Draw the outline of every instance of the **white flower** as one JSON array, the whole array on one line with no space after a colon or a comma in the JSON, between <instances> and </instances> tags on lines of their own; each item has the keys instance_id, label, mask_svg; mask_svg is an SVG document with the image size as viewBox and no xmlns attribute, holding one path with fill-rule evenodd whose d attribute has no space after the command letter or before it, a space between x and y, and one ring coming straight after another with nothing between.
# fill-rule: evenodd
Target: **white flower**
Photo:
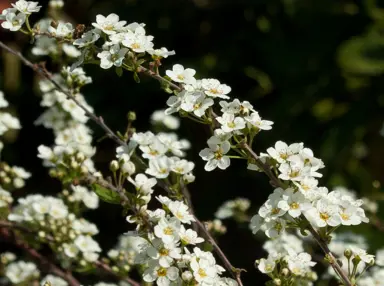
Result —
<instances>
[{"instance_id":1,"label":"white flower","mask_svg":"<svg viewBox=\"0 0 384 286\"><path fill-rule=\"evenodd\" d=\"M165 110L156 110L151 116L152 125L153 124L161 123L162 124L166 127L173 130L178 129L180 125L180 121L177 117L170 115L165 114Z\"/></svg>"},{"instance_id":2,"label":"white flower","mask_svg":"<svg viewBox=\"0 0 384 286\"><path fill-rule=\"evenodd\" d=\"M195 165L194 163L183 159L184 160L179 160L175 161L171 168L172 171L178 174L180 174L184 175L189 173L193 170Z\"/></svg>"},{"instance_id":3,"label":"white flower","mask_svg":"<svg viewBox=\"0 0 384 286\"><path fill-rule=\"evenodd\" d=\"M122 64L126 54L129 50L125 48L120 48L120 46L118 45L114 45L110 47L108 51L105 51L98 53L97 57L101 59L100 62L100 67L104 69L108 69L112 67L113 66L120 67Z\"/></svg>"},{"instance_id":4,"label":"white flower","mask_svg":"<svg viewBox=\"0 0 384 286\"><path fill-rule=\"evenodd\" d=\"M340 216L338 212L338 206L332 204L329 200L325 199L321 199L315 203L315 206L306 211L304 214L310 222L311 222L317 227L324 227L327 225L333 226L337 226L341 224L341 220Z\"/></svg>"},{"instance_id":5,"label":"white flower","mask_svg":"<svg viewBox=\"0 0 384 286\"><path fill-rule=\"evenodd\" d=\"M154 193L152 188L157 184L157 180L154 178L147 178L147 176L143 174L137 174L134 181L130 176L128 179L136 188L137 191L145 195Z\"/></svg>"},{"instance_id":6,"label":"white flower","mask_svg":"<svg viewBox=\"0 0 384 286\"><path fill-rule=\"evenodd\" d=\"M253 107L248 101L240 102L238 99L234 99L232 102L222 101L219 102L220 106L222 107L221 112L223 113L238 114L243 115L247 115L252 111L254 111Z\"/></svg>"},{"instance_id":7,"label":"white flower","mask_svg":"<svg viewBox=\"0 0 384 286\"><path fill-rule=\"evenodd\" d=\"M217 117L216 120L221 124L221 128L223 131L228 133L236 130L240 130L244 128L245 128L245 122L243 118L239 117L235 117L235 115L226 113L224 113L221 117Z\"/></svg>"},{"instance_id":8,"label":"white flower","mask_svg":"<svg viewBox=\"0 0 384 286\"><path fill-rule=\"evenodd\" d=\"M24 282L26 286L32 280L38 277L39 276L39 272L35 264L29 262L19 261L18 262L14 262L7 265L5 269L5 277L6 277L14 284L18 284Z\"/></svg>"},{"instance_id":9,"label":"white flower","mask_svg":"<svg viewBox=\"0 0 384 286\"><path fill-rule=\"evenodd\" d=\"M68 57L77 58L81 55L81 53L77 48L72 45L65 43L64 43L62 47L63 51Z\"/></svg>"},{"instance_id":10,"label":"white flower","mask_svg":"<svg viewBox=\"0 0 384 286\"><path fill-rule=\"evenodd\" d=\"M168 220L164 218L162 218L154 228L154 232L155 236L161 239L165 243L170 243L178 241L180 237L179 236L180 222L177 218L172 218Z\"/></svg>"},{"instance_id":11,"label":"white flower","mask_svg":"<svg viewBox=\"0 0 384 286\"><path fill-rule=\"evenodd\" d=\"M190 214L188 210L188 206L183 203L184 202L178 201L171 201L167 206L174 216L183 223L188 224L195 220L194 216Z\"/></svg>"},{"instance_id":12,"label":"white flower","mask_svg":"<svg viewBox=\"0 0 384 286\"><path fill-rule=\"evenodd\" d=\"M229 99L229 96L226 95L231 91L230 87L224 84L222 84L216 79L202 79L201 85L204 90L205 94L206 94L211 97L216 98L216 97L224 99Z\"/></svg>"},{"instance_id":13,"label":"white flower","mask_svg":"<svg viewBox=\"0 0 384 286\"><path fill-rule=\"evenodd\" d=\"M259 271L265 274L266 273L270 273L274 270L276 265L275 261L273 257L268 257L268 259L263 259L265 258L260 259L258 266Z\"/></svg>"},{"instance_id":14,"label":"white flower","mask_svg":"<svg viewBox=\"0 0 384 286\"><path fill-rule=\"evenodd\" d=\"M266 236L270 238L275 238L284 233L286 225L286 221L284 219L278 218L274 220L272 220L266 221L265 226L266 230L265 231Z\"/></svg>"},{"instance_id":15,"label":"white flower","mask_svg":"<svg viewBox=\"0 0 384 286\"><path fill-rule=\"evenodd\" d=\"M0 108L3 108L8 106L8 102L7 101L4 97L4 93L0 91Z\"/></svg>"},{"instance_id":16,"label":"white flower","mask_svg":"<svg viewBox=\"0 0 384 286\"><path fill-rule=\"evenodd\" d=\"M75 46L79 46L79 48L82 48L90 45L97 41L100 37L99 31L98 31L94 29L83 34L81 38L80 39L76 39L73 43Z\"/></svg>"},{"instance_id":17,"label":"white flower","mask_svg":"<svg viewBox=\"0 0 384 286\"><path fill-rule=\"evenodd\" d=\"M160 49L150 50L146 51L153 56L159 58L166 58L171 55L175 55L175 51L168 51L167 48L163 47Z\"/></svg>"},{"instance_id":18,"label":"white flower","mask_svg":"<svg viewBox=\"0 0 384 286\"><path fill-rule=\"evenodd\" d=\"M74 241L75 246L81 251L84 253L89 252L101 252L101 248L100 248L98 243L89 236L79 235Z\"/></svg>"},{"instance_id":19,"label":"white flower","mask_svg":"<svg viewBox=\"0 0 384 286\"><path fill-rule=\"evenodd\" d=\"M147 282L152 282L157 281L157 285L162 286L167 286L171 285L171 281L175 281L179 276L179 271L177 267L172 266L168 268L162 267L155 261L150 261L149 266L144 272L143 276L143 280Z\"/></svg>"},{"instance_id":20,"label":"white flower","mask_svg":"<svg viewBox=\"0 0 384 286\"><path fill-rule=\"evenodd\" d=\"M58 286L66 286L69 284L66 281L59 277L49 274L48 275L44 277L41 281L41 286L47 285L45 284L50 281L51 285Z\"/></svg>"},{"instance_id":21,"label":"white flower","mask_svg":"<svg viewBox=\"0 0 384 286\"><path fill-rule=\"evenodd\" d=\"M163 267L167 268L171 266L175 258L176 259L181 259L181 248L179 248L177 244L173 243L164 244L161 239L155 239L151 242L152 246L148 247L146 251L148 256L152 259L157 260L160 266Z\"/></svg>"},{"instance_id":22,"label":"white flower","mask_svg":"<svg viewBox=\"0 0 384 286\"><path fill-rule=\"evenodd\" d=\"M145 36L146 32L144 28L142 26L138 26L135 30L134 32L129 32L124 34L124 38L121 42L125 47L129 48L133 51L137 53L142 53L153 49L153 45L152 40L153 40L153 36Z\"/></svg>"},{"instance_id":23,"label":"white flower","mask_svg":"<svg viewBox=\"0 0 384 286\"><path fill-rule=\"evenodd\" d=\"M351 246L349 247L352 252L354 257L358 257L359 258L365 263L369 264L373 261L375 256L367 253L366 250L360 248L355 246Z\"/></svg>"},{"instance_id":24,"label":"white flower","mask_svg":"<svg viewBox=\"0 0 384 286\"><path fill-rule=\"evenodd\" d=\"M74 30L72 25L71 23L67 23L59 22L57 28L50 26L48 30L49 32L59 37L65 38L71 36Z\"/></svg>"},{"instance_id":25,"label":"white flower","mask_svg":"<svg viewBox=\"0 0 384 286\"><path fill-rule=\"evenodd\" d=\"M215 285L215 280L216 282L218 272L216 266L214 258L206 255L206 253L197 248L193 248L196 255L192 257L191 261L190 266L193 272L194 277L197 282L202 285Z\"/></svg>"},{"instance_id":26,"label":"white flower","mask_svg":"<svg viewBox=\"0 0 384 286\"><path fill-rule=\"evenodd\" d=\"M11 31L18 31L23 25L26 19L26 15L22 13L17 14L10 12L12 13L7 13L5 19L7 21L2 22L2 24L1 24L4 29L8 29Z\"/></svg>"},{"instance_id":27,"label":"white flower","mask_svg":"<svg viewBox=\"0 0 384 286\"><path fill-rule=\"evenodd\" d=\"M308 210L311 206L310 202L309 202L301 192L294 192L294 190L290 188L289 188L284 191L282 198L282 199L278 204L277 206L283 210L288 212L288 214L295 218L299 217L302 213L304 211Z\"/></svg>"},{"instance_id":28,"label":"white flower","mask_svg":"<svg viewBox=\"0 0 384 286\"><path fill-rule=\"evenodd\" d=\"M285 142L279 141L278 140L275 144L275 148L271 147L267 149L268 154L275 160L280 163L284 163L291 156L295 154L298 154L304 147L303 148L303 143L295 143L288 146Z\"/></svg>"},{"instance_id":29,"label":"white flower","mask_svg":"<svg viewBox=\"0 0 384 286\"><path fill-rule=\"evenodd\" d=\"M133 162L129 161L124 162L121 166L121 169L119 170L121 170L123 174L130 176L134 174L136 169L136 168Z\"/></svg>"},{"instance_id":30,"label":"white flower","mask_svg":"<svg viewBox=\"0 0 384 286\"><path fill-rule=\"evenodd\" d=\"M139 149L143 152L142 157L148 159L155 159L163 156L168 150L168 148L157 138L155 138L151 144L143 146L140 146Z\"/></svg>"},{"instance_id":31,"label":"white flower","mask_svg":"<svg viewBox=\"0 0 384 286\"><path fill-rule=\"evenodd\" d=\"M13 202L13 197L12 199L11 193L0 188L0 208L6 207Z\"/></svg>"},{"instance_id":32,"label":"white flower","mask_svg":"<svg viewBox=\"0 0 384 286\"><path fill-rule=\"evenodd\" d=\"M173 160L167 156L163 156L149 161L149 168L146 169L145 173L146 173L159 179L162 179L167 178L171 170L171 166L173 165Z\"/></svg>"},{"instance_id":33,"label":"white flower","mask_svg":"<svg viewBox=\"0 0 384 286\"><path fill-rule=\"evenodd\" d=\"M79 185L77 186L72 185L71 187L74 192L72 196L74 200L75 201L79 201L83 202L86 207L90 209L97 209L99 205L99 199L97 195L93 192L90 191L85 187Z\"/></svg>"},{"instance_id":34,"label":"white flower","mask_svg":"<svg viewBox=\"0 0 384 286\"><path fill-rule=\"evenodd\" d=\"M311 261L311 255L305 252L299 254L291 253L289 255L286 259L287 261L289 270L295 275L300 276L305 276L306 273L310 271L310 267L313 267L316 263Z\"/></svg>"},{"instance_id":35,"label":"white flower","mask_svg":"<svg viewBox=\"0 0 384 286\"><path fill-rule=\"evenodd\" d=\"M132 136L132 140L136 141L138 144L143 146L152 144L154 141L156 137L152 132L148 131L144 133L134 133Z\"/></svg>"},{"instance_id":36,"label":"white flower","mask_svg":"<svg viewBox=\"0 0 384 286\"><path fill-rule=\"evenodd\" d=\"M180 108L185 111L188 112L193 112L196 116L201 117L205 115L205 111L211 106L215 103L214 102L212 98L208 98L203 94L199 93L197 94L193 94L187 93L185 97L184 96L184 100L181 104Z\"/></svg>"},{"instance_id":37,"label":"white flower","mask_svg":"<svg viewBox=\"0 0 384 286\"><path fill-rule=\"evenodd\" d=\"M29 15L34 12L39 12L41 7L42 6L38 6L39 3L30 1L19 0L14 4L12 4L12 6L24 14Z\"/></svg>"},{"instance_id":38,"label":"white flower","mask_svg":"<svg viewBox=\"0 0 384 286\"><path fill-rule=\"evenodd\" d=\"M205 170L207 171L211 171L218 167L223 170L229 167L230 163L230 158L224 155L230 150L230 143L227 141L225 141L220 144L213 144L209 142L208 141L209 148L206 148L202 150L199 154L201 156L203 160L208 161L205 166Z\"/></svg>"},{"instance_id":39,"label":"white flower","mask_svg":"<svg viewBox=\"0 0 384 286\"><path fill-rule=\"evenodd\" d=\"M263 130L271 130L272 128L273 122L268 120L262 120L258 113L256 112L252 112L250 115L244 118L250 124L258 129Z\"/></svg>"},{"instance_id":40,"label":"white flower","mask_svg":"<svg viewBox=\"0 0 384 286\"><path fill-rule=\"evenodd\" d=\"M182 224L179 231L179 233L181 241L185 244L189 244L193 245L204 242L204 239L198 236L198 235L194 230L190 229L185 229L185 228Z\"/></svg>"},{"instance_id":41,"label":"white flower","mask_svg":"<svg viewBox=\"0 0 384 286\"><path fill-rule=\"evenodd\" d=\"M93 26L101 30L105 33L109 35L114 34L119 31L121 31L124 26L126 23L126 21L119 21L119 16L113 13L106 17L102 15L97 15L96 18L96 23L92 23Z\"/></svg>"},{"instance_id":42,"label":"white flower","mask_svg":"<svg viewBox=\"0 0 384 286\"><path fill-rule=\"evenodd\" d=\"M254 234L256 234L263 226L265 221L264 220L259 214L253 216L250 222L250 224L249 226L253 233Z\"/></svg>"},{"instance_id":43,"label":"white flower","mask_svg":"<svg viewBox=\"0 0 384 286\"><path fill-rule=\"evenodd\" d=\"M170 77L174 82L189 84L193 84L196 80L194 76L196 72L194 69L187 68L186 70L182 65L178 64L175 64L172 69L173 70L166 70L166 75Z\"/></svg>"}]
</instances>

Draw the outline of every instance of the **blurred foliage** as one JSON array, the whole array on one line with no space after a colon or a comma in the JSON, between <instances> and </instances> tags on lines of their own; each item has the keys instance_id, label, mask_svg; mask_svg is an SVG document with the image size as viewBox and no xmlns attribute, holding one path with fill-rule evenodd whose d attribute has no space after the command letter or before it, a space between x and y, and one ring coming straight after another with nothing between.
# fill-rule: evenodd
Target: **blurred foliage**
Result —
<instances>
[{"instance_id":1,"label":"blurred foliage","mask_svg":"<svg viewBox=\"0 0 384 286\"><path fill-rule=\"evenodd\" d=\"M330 188L340 185L356 190L360 194L378 201L383 200L384 166L384 138L379 134L384 118L384 1L366 0L246 0L231 1L223 0L164 0L160 1L140 0L68 0L65 9L68 19L76 23L90 24L97 14L118 13L122 19L146 23L148 33L155 36L155 44L176 51L176 55L164 60L164 70L177 63L196 69L199 77L214 77L231 86L233 96L251 102L264 118L275 121L274 130L260 134L254 145L257 152L263 151L278 140L289 142L305 142L327 165L321 183ZM4 160L25 167L35 175L19 195L38 192L53 194L59 191L57 182L49 178L35 154L38 144L51 144L52 138L50 131L34 127L33 122L41 111L38 94L31 87L34 83L32 72L3 55L1 85L20 117L23 127L16 141L11 139L3 154ZM272 191L265 176L247 171L243 162L234 162L229 170L206 173L198 154L209 135L193 122L182 121L181 135L193 143L188 156L197 163L196 170L197 181L191 186L193 202L199 217L204 220L212 219L212 213L226 200L241 196L251 199L254 212ZM135 110L138 116L137 129L143 131L150 128L149 116L156 109L164 108L167 95L160 91L158 83L143 77L140 84L135 83L131 75L124 74L120 79L112 70L106 72L95 66L87 66L86 70L94 78L94 84L84 89L87 100L114 130L124 131L127 111ZM254 260L264 255L262 248L263 237L255 239L244 225L240 227L228 220L228 234L220 237L219 242L235 266L249 270L244 274L245 286L265 278L253 268ZM100 212L91 212L86 215L100 226L101 232L98 239L106 249L114 244L116 236L126 230L127 225L118 208L112 205L102 204ZM98 144L98 152L95 158L98 166L103 170L114 155L114 143L104 140ZM365 234L373 248L382 245L382 235L370 225L353 229ZM1 31L0 37L10 43L21 45L28 55L29 39ZM103 137L103 132L95 126L95 139Z\"/></svg>"}]
</instances>

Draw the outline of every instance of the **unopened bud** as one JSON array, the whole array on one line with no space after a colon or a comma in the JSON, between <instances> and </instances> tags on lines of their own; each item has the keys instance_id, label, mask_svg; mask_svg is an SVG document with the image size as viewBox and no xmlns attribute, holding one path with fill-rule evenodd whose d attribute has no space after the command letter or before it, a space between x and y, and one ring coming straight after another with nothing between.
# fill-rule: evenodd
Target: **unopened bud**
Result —
<instances>
[{"instance_id":1,"label":"unopened bud","mask_svg":"<svg viewBox=\"0 0 384 286\"><path fill-rule=\"evenodd\" d=\"M291 273L290 272L288 268L283 268L282 270L282 274L285 276L287 276Z\"/></svg>"},{"instance_id":2,"label":"unopened bud","mask_svg":"<svg viewBox=\"0 0 384 286\"><path fill-rule=\"evenodd\" d=\"M136 118L136 113L133 111L129 111L127 116L129 121L135 121L137 117Z\"/></svg>"},{"instance_id":3,"label":"unopened bud","mask_svg":"<svg viewBox=\"0 0 384 286\"><path fill-rule=\"evenodd\" d=\"M189 271L184 271L182 274L182 280L187 281L191 281L193 277L192 273Z\"/></svg>"},{"instance_id":4,"label":"unopened bud","mask_svg":"<svg viewBox=\"0 0 384 286\"><path fill-rule=\"evenodd\" d=\"M112 172L116 172L119 168L119 165L117 161L115 160L114 160L110 162L110 169Z\"/></svg>"},{"instance_id":5,"label":"unopened bud","mask_svg":"<svg viewBox=\"0 0 384 286\"><path fill-rule=\"evenodd\" d=\"M76 154L76 160L79 162L83 162L85 159L85 155L81 152L80 152Z\"/></svg>"},{"instance_id":6,"label":"unopened bud","mask_svg":"<svg viewBox=\"0 0 384 286\"><path fill-rule=\"evenodd\" d=\"M352 251L350 249L346 249L344 252L344 256L348 259L352 256Z\"/></svg>"},{"instance_id":7,"label":"unopened bud","mask_svg":"<svg viewBox=\"0 0 384 286\"><path fill-rule=\"evenodd\" d=\"M278 278L277 278L273 280L274 285L280 286L281 284L281 280Z\"/></svg>"},{"instance_id":8,"label":"unopened bud","mask_svg":"<svg viewBox=\"0 0 384 286\"><path fill-rule=\"evenodd\" d=\"M127 162L125 162L121 167L121 169L122 173L127 175L130 176L135 173L135 166L133 162L129 161Z\"/></svg>"}]
</instances>

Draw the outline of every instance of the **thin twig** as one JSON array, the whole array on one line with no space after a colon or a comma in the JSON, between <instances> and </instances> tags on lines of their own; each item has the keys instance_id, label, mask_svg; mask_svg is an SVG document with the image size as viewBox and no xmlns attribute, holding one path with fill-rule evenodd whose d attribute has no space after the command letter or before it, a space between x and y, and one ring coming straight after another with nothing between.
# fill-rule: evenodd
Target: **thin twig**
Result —
<instances>
[{"instance_id":1,"label":"thin twig","mask_svg":"<svg viewBox=\"0 0 384 286\"><path fill-rule=\"evenodd\" d=\"M81 286L80 282L73 276L71 272L67 272L63 270L57 266L47 258L42 255L34 249L30 247L27 243L16 238L11 234L9 230L4 228L0 228L0 232L1 236L9 242L22 249L26 252L44 268L45 268L47 272L54 274L59 277L67 281L70 286Z\"/></svg>"}]
</instances>

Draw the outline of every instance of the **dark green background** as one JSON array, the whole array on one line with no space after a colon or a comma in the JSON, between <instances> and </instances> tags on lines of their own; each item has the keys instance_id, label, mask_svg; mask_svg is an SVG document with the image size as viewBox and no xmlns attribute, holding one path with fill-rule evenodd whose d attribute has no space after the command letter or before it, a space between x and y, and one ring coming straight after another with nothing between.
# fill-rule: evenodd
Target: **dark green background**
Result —
<instances>
[{"instance_id":1,"label":"dark green background","mask_svg":"<svg viewBox=\"0 0 384 286\"><path fill-rule=\"evenodd\" d=\"M321 184L331 188L339 184L355 190L360 194L378 201L383 199L382 187L378 184L374 188L373 181L384 182L383 139L379 133L383 125L384 85L382 74L384 68L384 6L374 1L295 0L235 1L213 0L83 1L68 1L64 11L74 23L91 24L97 14L118 13L123 20L146 23L147 33L155 37L155 46L175 50L177 54L163 61L164 70L177 63L196 69L198 78L211 77L216 78L232 87L232 96L252 103L264 118L275 122L274 128L257 136L254 146L257 152L262 152L277 141L302 142L324 160L326 166ZM3 153L3 159L10 163L23 166L33 173L25 188L17 192L18 197L33 193L55 194L60 191L60 184L49 177L36 156L38 144L50 145L53 140L52 131L32 125L43 109L39 105L40 99L35 89L32 71L22 66L18 77L2 81L6 95L21 120L23 128L16 138L8 136L9 142ZM190 187L197 215L203 220L211 219L214 212L224 201L240 196L248 198L252 201L252 215L272 191L266 177L261 174L247 171L243 162L233 161L229 170L208 173L203 170L204 163L198 155L209 135L199 125L183 119L180 135L193 143L187 158L196 162L195 174L198 179ZM114 130L124 131L126 124L126 115L129 110L137 111L136 129L144 131L150 128L149 117L154 110L164 108L167 95L159 89L159 84L151 79L143 78L140 84L135 83L131 74L126 73L119 79L113 70L105 71L95 66L85 66L86 71L93 77L95 83L83 89L86 99ZM229 233L219 238L219 243L234 265L249 270L243 276L246 285L258 285L265 277L253 268L254 259L264 256L261 246L264 238L255 239L245 225L239 226L231 221L225 222ZM102 203L99 210L87 212L86 217L98 224L101 233L96 237L106 250L116 242L117 235L126 230L128 226L117 207ZM114 154L114 142L104 141L97 144L98 152L94 159L98 167L104 170ZM353 229L366 235L373 250L384 243L382 235L370 226ZM16 42L28 54L28 39L1 31L0 38L8 42ZM91 122L96 139L104 134ZM363 147L366 151L365 157L357 155ZM7 79L7 70L2 70L3 79Z\"/></svg>"}]
</instances>

